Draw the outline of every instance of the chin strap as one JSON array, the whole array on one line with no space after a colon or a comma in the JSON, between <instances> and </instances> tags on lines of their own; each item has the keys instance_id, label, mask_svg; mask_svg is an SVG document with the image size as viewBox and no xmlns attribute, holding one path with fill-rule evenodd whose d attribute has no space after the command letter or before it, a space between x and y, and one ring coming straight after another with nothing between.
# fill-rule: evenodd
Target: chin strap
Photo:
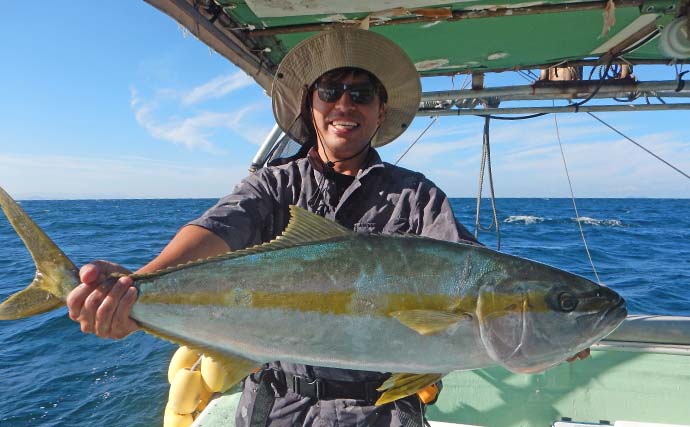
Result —
<instances>
[{"instance_id":1,"label":"chin strap","mask_svg":"<svg viewBox=\"0 0 690 427\"><path fill-rule=\"evenodd\" d=\"M335 164L338 163L350 160L358 156L371 147L371 138L369 141L363 148L353 155L344 159L332 161L329 159L325 149L323 141L320 138L320 143L323 150L324 155L327 160L323 165L324 175L331 178L335 172L334 169Z\"/></svg>"}]
</instances>

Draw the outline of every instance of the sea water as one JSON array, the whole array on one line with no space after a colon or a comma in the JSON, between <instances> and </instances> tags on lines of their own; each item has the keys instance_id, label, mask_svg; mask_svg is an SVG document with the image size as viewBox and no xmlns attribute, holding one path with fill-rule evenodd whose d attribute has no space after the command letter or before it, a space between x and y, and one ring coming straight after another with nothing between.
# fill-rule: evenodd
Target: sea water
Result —
<instances>
[{"instance_id":1,"label":"sea water","mask_svg":"<svg viewBox=\"0 0 690 427\"><path fill-rule=\"evenodd\" d=\"M120 341L106 340L83 334L62 308L33 318L0 322L0 427L31 426L160 426L167 397L167 364L176 346L140 332ZM631 313L649 313L690 316L690 199L582 199L577 201L578 216L570 199L498 199L497 204L502 251L546 263L596 280L595 270L600 280L626 297ZM136 270L160 251L182 224L196 217L213 204L213 200L125 200L25 201L22 206L78 266L95 259L111 260ZM0 219L0 300L23 288L33 279L34 266L22 243L5 220ZM495 249L498 242L489 201L482 201L479 240ZM476 200L453 198L452 203L459 221L473 232L475 227ZM590 264L577 223L582 226L594 267Z\"/></svg>"}]
</instances>

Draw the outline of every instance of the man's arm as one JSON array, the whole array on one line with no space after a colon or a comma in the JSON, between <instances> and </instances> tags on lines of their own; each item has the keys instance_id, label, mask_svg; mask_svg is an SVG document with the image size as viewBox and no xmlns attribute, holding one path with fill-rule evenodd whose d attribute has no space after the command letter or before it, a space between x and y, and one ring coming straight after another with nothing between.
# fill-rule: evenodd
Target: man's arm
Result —
<instances>
[{"instance_id":1,"label":"man's arm","mask_svg":"<svg viewBox=\"0 0 690 427\"><path fill-rule=\"evenodd\" d=\"M182 228L157 257L137 271L137 273L144 273L156 271L165 268L225 253L230 251L228 244L222 239L212 232L202 227L194 225L189 225Z\"/></svg>"},{"instance_id":2,"label":"man's arm","mask_svg":"<svg viewBox=\"0 0 690 427\"><path fill-rule=\"evenodd\" d=\"M128 316L138 294L130 277L123 277L115 281L107 277L114 273L131 273L127 269L117 264L104 261L96 261L82 267L80 271L81 284L69 294L66 301L71 319L80 323L82 332L94 333L98 336L118 339L123 338L138 329L137 323ZM228 252L230 249L224 240L205 228L193 225L189 225L182 228L157 257L136 272L145 273Z\"/></svg>"}]
</instances>

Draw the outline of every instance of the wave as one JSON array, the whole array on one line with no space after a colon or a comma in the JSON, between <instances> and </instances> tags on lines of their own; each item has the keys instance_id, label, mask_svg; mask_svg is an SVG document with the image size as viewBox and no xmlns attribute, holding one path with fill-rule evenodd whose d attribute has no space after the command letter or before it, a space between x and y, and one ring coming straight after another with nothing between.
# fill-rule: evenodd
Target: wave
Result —
<instances>
[{"instance_id":1,"label":"wave","mask_svg":"<svg viewBox=\"0 0 690 427\"><path fill-rule=\"evenodd\" d=\"M584 224L598 226L622 227L623 223L619 220L615 219L597 219L589 217L578 217L571 220Z\"/></svg>"},{"instance_id":2,"label":"wave","mask_svg":"<svg viewBox=\"0 0 690 427\"><path fill-rule=\"evenodd\" d=\"M510 216L503 221L506 223L522 223L526 225L534 224L536 223L540 223L544 221L543 217L532 216L528 215L514 215Z\"/></svg>"},{"instance_id":3,"label":"wave","mask_svg":"<svg viewBox=\"0 0 690 427\"><path fill-rule=\"evenodd\" d=\"M560 223L562 224L570 222L579 222L586 225L610 227L624 227L623 221L616 219L600 219L584 216L567 219L563 218L559 219L553 218L548 218L531 215L511 215L503 220L504 223L508 223L528 225L543 223Z\"/></svg>"}]
</instances>

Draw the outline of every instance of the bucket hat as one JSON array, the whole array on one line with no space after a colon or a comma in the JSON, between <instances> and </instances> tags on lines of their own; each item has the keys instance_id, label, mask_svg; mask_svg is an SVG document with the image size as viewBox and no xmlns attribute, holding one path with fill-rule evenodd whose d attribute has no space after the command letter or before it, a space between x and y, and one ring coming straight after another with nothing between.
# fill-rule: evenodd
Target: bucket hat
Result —
<instances>
[{"instance_id":1,"label":"bucket hat","mask_svg":"<svg viewBox=\"0 0 690 427\"><path fill-rule=\"evenodd\" d=\"M394 140L409 126L419 107L421 96L421 86L418 72L407 54L395 43L386 37L372 31L357 29L335 29L323 32L304 40L287 53L276 71L271 93L274 116L279 127L296 141L303 144L309 139L308 127L301 114L309 87L324 73L338 68L351 67L363 69L375 75L386 89L388 96L386 115L372 141L372 146L380 147Z\"/></svg>"}]
</instances>

